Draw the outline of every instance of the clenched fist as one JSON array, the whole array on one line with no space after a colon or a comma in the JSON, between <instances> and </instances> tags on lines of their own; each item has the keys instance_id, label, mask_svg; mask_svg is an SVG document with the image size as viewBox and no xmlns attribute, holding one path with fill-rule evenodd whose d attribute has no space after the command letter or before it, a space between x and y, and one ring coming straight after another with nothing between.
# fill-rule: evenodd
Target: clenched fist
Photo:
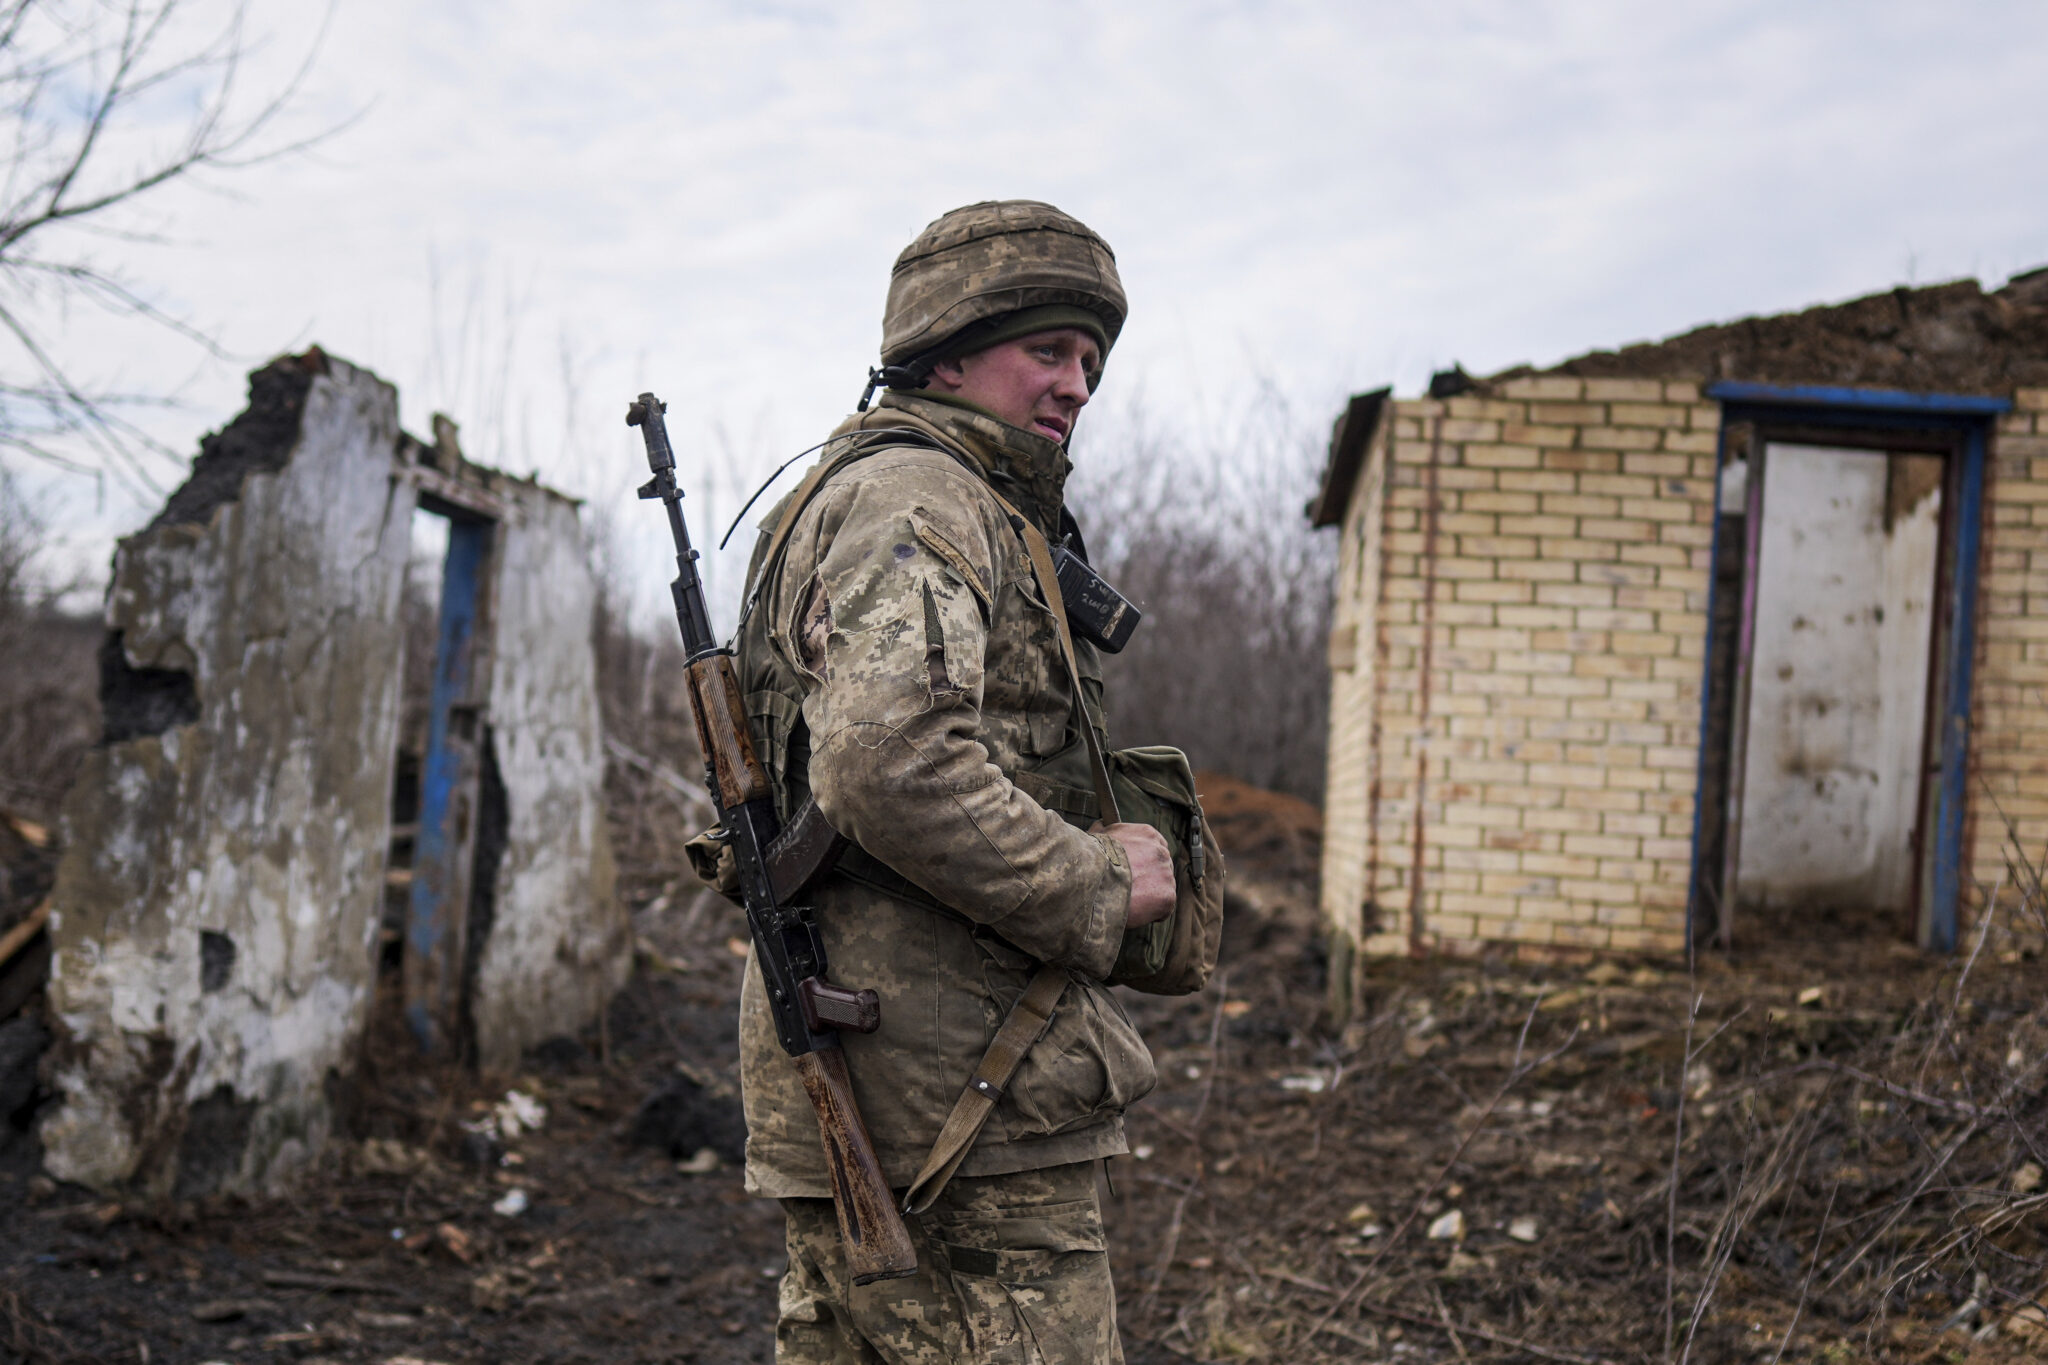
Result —
<instances>
[{"instance_id":1,"label":"clenched fist","mask_svg":"<svg viewBox=\"0 0 2048 1365\"><path fill-rule=\"evenodd\" d=\"M1140 928L1166 918L1176 905L1176 884L1171 855L1165 838L1153 826L1136 823L1103 825L1098 823L1094 831L1106 834L1121 845L1127 856L1131 872L1131 881L1127 928Z\"/></svg>"}]
</instances>

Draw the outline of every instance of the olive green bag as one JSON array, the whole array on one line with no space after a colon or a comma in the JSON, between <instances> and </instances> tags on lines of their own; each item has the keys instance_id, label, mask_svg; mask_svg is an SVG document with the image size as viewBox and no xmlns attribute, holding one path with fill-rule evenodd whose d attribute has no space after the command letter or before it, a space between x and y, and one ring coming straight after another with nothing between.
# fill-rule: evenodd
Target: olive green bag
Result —
<instances>
[{"instance_id":1,"label":"olive green bag","mask_svg":"<svg viewBox=\"0 0 2048 1365\"><path fill-rule=\"evenodd\" d=\"M1169 917L1143 928L1127 931L1109 981L1147 993L1171 995L1197 992L1207 984L1218 960L1223 914L1224 865L1222 855L1200 807L1188 758L1178 749L1156 745L1106 753L1109 782L1123 821L1150 825L1164 836L1172 854L1176 884L1176 905Z\"/></svg>"},{"instance_id":2,"label":"olive green bag","mask_svg":"<svg viewBox=\"0 0 2048 1365\"><path fill-rule=\"evenodd\" d=\"M1223 858L1202 814L1189 761L1181 751L1161 745L1105 752L1082 703L1082 684L1057 573L1045 537L997 492L993 494L1024 541L1034 575L1054 618L1074 700L1075 718L1089 756L1099 812L1106 822L1144 823L1160 831L1169 846L1175 871L1176 904L1169 916L1141 929L1126 931L1108 981L1153 994L1187 994L1203 989L1215 969L1220 945L1223 910Z\"/></svg>"}]
</instances>

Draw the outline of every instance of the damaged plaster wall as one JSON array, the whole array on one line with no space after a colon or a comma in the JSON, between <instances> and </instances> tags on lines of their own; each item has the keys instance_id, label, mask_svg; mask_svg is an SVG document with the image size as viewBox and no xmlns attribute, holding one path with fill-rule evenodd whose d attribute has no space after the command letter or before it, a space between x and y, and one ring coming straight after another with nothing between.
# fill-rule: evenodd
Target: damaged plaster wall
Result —
<instances>
[{"instance_id":1,"label":"damaged plaster wall","mask_svg":"<svg viewBox=\"0 0 2048 1365\"><path fill-rule=\"evenodd\" d=\"M509 1069L527 1048L594 1016L624 982L631 963L630 925L613 896L614 874L602 803L594 797L603 781L604 751L589 630L598 597L574 503L534 484L514 485L507 492L518 513L502 531L496 605L497 655L488 708L495 770L504 786L506 826L488 934L482 938L469 1002L480 1065Z\"/></svg>"},{"instance_id":2,"label":"damaged plaster wall","mask_svg":"<svg viewBox=\"0 0 2048 1365\"><path fill-rule=\"evenodd\" d=\"M330 1123L322 1083L341 1067L369 1009L398 707L399 605L413 492L391 476L398 429L395 391L368 373L314 356L259 372L250 413L208 444L210 456L156 522L118 548L106 608L109 741L86 758L65 807L66 851L53 895L51 1003L63 1035L50 1074L62 1101L42 1127L51 1174L100 1188L132 1183L161 1194L259 1182L320 1147ZM190 703L129 705L126 699L190 695Z\"/></svg>"},{"instance_id":3,"label":"damaged plaster wall","mask_svg":"<svg viewBox=\"0 0 2048 1365\"><path fill-rule=\"evenodd\" d=\"M631 963L628 924L613 895L589 626L595 590L573 501L402 435L391 385L315 350L253 374L250 411L204 444L192 478L154 523L119 547L106 609L108 734L84 765L65 809L66 853L53 896L51 1002L62 1035L47 1070L59 1100L41 1130L49 1171L65 1180L177 1196L274 1188L327 1140L377 994L377 933L389 841L403 646L400 605L413 513L422 495L486 511L497 524L489 647L496 660L483 723L490 747L481 782L478 879L466 908L472 933L468 983L478 1056L503 1065L540 1037L578 1031L603 1005Z\"/></svg>"}]
</instances>

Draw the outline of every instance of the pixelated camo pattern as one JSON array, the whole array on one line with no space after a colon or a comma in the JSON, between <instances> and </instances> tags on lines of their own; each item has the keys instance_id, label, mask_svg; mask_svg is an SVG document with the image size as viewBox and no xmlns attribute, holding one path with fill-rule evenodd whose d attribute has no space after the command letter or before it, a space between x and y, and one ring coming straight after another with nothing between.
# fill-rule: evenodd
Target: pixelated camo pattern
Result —
<instances>
[{"instance_id":1,"label":"pixelated camo pattern","mask_svg":"<svg viewBox=\"0 0 2048 1365\"><path fill-rule=\"evenodd\" d=\"M931 1211L909 1221L919 1263L914 1276L855 1287L847 1275L837 1222L829 1200L785 1200L789 1265L781 1284L776 1360L779 1365L1121 1365L1122 1357L1093 1162L990 1178L954 1180Z\"/></svg>"}]
</instances>

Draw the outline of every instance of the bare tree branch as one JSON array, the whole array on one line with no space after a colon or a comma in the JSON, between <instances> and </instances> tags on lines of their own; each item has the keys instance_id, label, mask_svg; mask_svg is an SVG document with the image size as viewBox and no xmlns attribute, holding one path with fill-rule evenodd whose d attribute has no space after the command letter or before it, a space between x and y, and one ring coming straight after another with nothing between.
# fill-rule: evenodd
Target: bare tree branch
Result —
<instances>
[{"instance_id":1,"label":"bare tree branch","mask_svg":"<svg viewBox=\"0 0 2048 1365\"><path fill-rule=\"evenodd\" d=\"M218 24L196 32L193 0L5 0L0 3L0 123L6 124L7 166L0 198L0 335L19 347L13 359L0 350L0 447L74 469L104 469L132 490L162 496L162 481L144 466L145 453L182 465L182 460L116 411L171 398L120 393L59 363L55 342L74 305L166 329L214 359L227 354L211 334L153 299L145 286L85 253L88 240L152 241L159 233L138 230L135 214L160 207L164 188L177 183L214 187L217 178L309 150L354 123L353 116L298 136L288 131L334 11L331 0L291 77L251 102L243 92L251 54L245 5L236 0ZM162 110L170 98L189 102L190 108L165 146Z\"/></svg>"}]
</instances>

